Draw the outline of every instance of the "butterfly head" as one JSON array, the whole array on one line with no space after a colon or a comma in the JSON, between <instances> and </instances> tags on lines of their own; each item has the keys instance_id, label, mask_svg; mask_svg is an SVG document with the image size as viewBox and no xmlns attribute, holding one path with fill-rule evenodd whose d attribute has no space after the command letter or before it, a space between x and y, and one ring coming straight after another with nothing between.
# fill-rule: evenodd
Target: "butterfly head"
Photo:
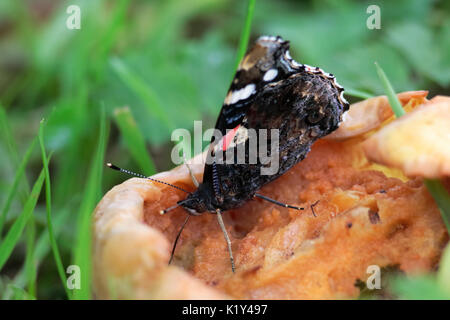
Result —
<instances>
[{"instance_id":1,"label":"butterfly head","mask_svg":"<svg viewBox=\"0 0 450 320\"><path fill-rule=\"evenodd\" d=\"M189 194L187 198L178 202L178 205L182 206L185 209L192 215L200 215L206 211L208 211L207 209L207 205L205 204L204 197L201 197L199 193L198 192L194 192L194 193Z\"/></svg>"}]
</instances>

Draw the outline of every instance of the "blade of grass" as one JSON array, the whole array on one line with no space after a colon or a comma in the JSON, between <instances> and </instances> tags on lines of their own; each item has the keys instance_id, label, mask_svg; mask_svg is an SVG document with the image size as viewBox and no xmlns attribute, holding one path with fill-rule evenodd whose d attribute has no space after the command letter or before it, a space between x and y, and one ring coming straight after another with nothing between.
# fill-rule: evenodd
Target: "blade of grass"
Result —
<instances>
[{"instance_id":1,"label":"blade of grass","mask_svg":"<svg viewBox=\"0 0 450 320\"><path fill-rule=\"evenodd\" d=\"M49 242L48 232L45 228L40 234L37 239L33 253L33 261L35 261L36 269L40 263L45 257L51 249L51 246ZM54 218L53 224L55 232L55 237L58 237L66 223L71 211L68 207L64 209L60 210L59 214ZM14 282L15 286L20 287L24 287L27 282L27 277L25 267L21 267L23 268L18 272L14 278Z\"/></svg>"},{"instance_id":2,"label":"blade of grass","mask_svg":"<svg viewBox=\"0 0 450 320\"><path fill-rule=\"evenodd\" d=\"M100 197L101 191L101 185L104 162L104 157L107 140L107 126L105 112L102 108L100 124L100 130L97 150L92 163L88 177L86 186L78 217L77 239L74 252L74 264L80 267L81 272L80 289L74 291L74 299L91 299L91 227L92 213Z\"/></svg>"},{"instance_id":3,"label":"blade of grass","mask_svg":"<svg viewBox=\"0 0 450 320\"><path fill-rule=\"evenodd\" d=\"M412 277L401 276L393 279L392 284L391 290L401 299L414 300L450 300L450 295L441 288L437 282L434 275L429 274L427 275L423 275Z\"/></svg>"},{"instance_id":4,"label":"blade of grass","mask_svg":"<svg viewBox=\"0 0 450 320\"><path fill-rule=\"evenodd\" d=\"M359 90L350 88L346 88L344 93L347 95L363 99L368 99L374 97L374 96L366 92Z\"/></svg>"},{"instance_id":5,"label":"blade of grass","mask_svg":"<svg viewBox=\"0 0 450 320\"><path fill-rule=\"evenodd\" d=\"M450 234L450 196L445 188L441 182L437 179L424 179L424 183L430 193L434 199L439 209L440 209L441 215L448 231ZM379 77L385 89L391 107L396 117L399 117L405 114L401 104L391 84L386 75L380 66L376 63L375 63Z\"/></svg>"},{"instance_id":6,"label":"blade of grass","mask_svg":"<svg viewBox=\"0 0 450 320\"><path fill-rule=\"evenodd\" d=\"M385 90L385 92L387 96L391 107L396 117L400 117L405 114L405 112L399 100L398 99L396 94L391 84L382 68L379 66L377 62L375 62L376 67L378 75L380 79Z\"/></svg>"},{"instance_id":7,"label":"blade of grass","mask_svg":"<svg viewBox=\"0 0 450 320\"><path fill-rule=\"evenodd\" d=\"M45 178L44 169L42 169L40 174L33 187L30 195L27 200L21 213L15 221L9 230L6 236L0 245L0 270L1 270L11 254L13 250L20 238L28 220L33 213Z\"/></svg>"},{"instance_id":8,"label":"blade of grass","mask_svg":"<svg viewBox=\"0 0 450 320\"><path fill-rule=\"evenodd\" d=\"M17 171L18 167L14 167L20 162L20 158L17 150L17 146L14 139L4 107L0 103L0 123L1 135L7 147L9 156L13 166ZM19 190L17 190L19 197L23 205L25 203L29 195L30 189L27 179L23 179L18 182L23 185L19 185Z\"/></svg>"},{"instance_id":9,"label":"blade of grass","mask_svg":"<svg viewBox=\"0 0 450 320\"><path fill-rule=\"evenodd\" d=\"M6 145L9 152L9 156L13 159L11 159L14 163L18 163L19 157L17 153L17 148L14 140L12 136L11 129L4 107L0 104L0 126L2 135L2 139L3 139Z\"/></svg>"},{"instance_id":10,"label":"blade of grass","mask_svg":"<svg viewBox=\"0 0 450 320\"><path fill-rule=\"evenodd\" d=\"M99 47L95 50L96 52L95 61L92 65L96 70L97 76L104 74L103 69L106 64L107 60L107 55L117 40L119 31L125 26L124 21L126 18L127 11L129 6L129 0L122 0L117 3L114 11L109 20L110 21L108 25L103 33L101 37L102 41L99 43Z\"/></svg>"},{"instance_id":11,"label":"blade of grass","mask_svg":"<svg viewBox=\"0 0 450 320\"><path fill-rule=\"evenodd\" d=\"M34 215L32 215L28 222L26 234L26 256L24 266L28 285L27 286L28 294L33 297L36 297L36 289L37 267L34 257L36 230L34 218Z\"/></svg>"},{"instance_id":12,"label":"blade of grass","mask_svg":"<svg viewBox=\"0 0 450 320\"><path fill-rule=\"evenodd\" d=\"M428 189L438 206L441 212L442 217L450 235L450 196L440 180L434 179L425 179L424 182Z\"/></svg>"},{"instance_id":13,"label":"blade of grass","mask_svg":"<svg viewBox=\"0 0 450 320\"><path fill-rule=\"evenodd\" d=\"M4 224L15 194L19 192L22 204L25 204L30 195L30 188L26 177L23 179L26 166L37 142L35 137L27 150L18 167L17 166L19 155L16 144L13 137L6 114L2 106L1 109L0 120L2 129L9 151L10 156L16 168L15 178L7 196L6 201L0 215L0 239L1 241L2 229ZM33 258L34 253L35 231L35 218L32 213L27 223L26 232L26 253L24 265L24 269L26 270L26 277L28 284L28 292L30 296L35 297L36 295L36 286L37 270L35 262ZM21 187L19 191L17 189Z\"/></svg>"},{"instance_id":14,"label":"blade of grass","mask_svg":"<svg viewBox=\"0 0 450 320\"><path fill-rule=\"evenodd\" d=\"M7 290L9 290L11 291L11 295L9 299L14 300L36 300L36 297L32 295L31 295L21 288L13 285L8 285Z\"/></svg>"},{"instance_id":15,"label":"blade of grass","mask_svg":"<svg viewBox=\"0 0 450 320\"><path fill-rule=\"evenodd\" d=\"M87 133L90 136L96 129L90 129L81 131L77 130L70 144L70 148L65 149L58 158L61 167L56 176L53 183L59 187L54 189L53 200L53 206L58 207L65 206L67 199L67 195L81 195L81 185L85 179L80 179L79 170L80 166L80 162L85 162L85 160L92 152L94 142L90 139L88 144L84 137ZM79 88L70 92L73 96L68 103L70 109L77 113L75 122L80 123L86 123L90 128L90 114L88 98L88 84L80 84ZM73 127L79 127L75 123ZM48 117L50 122L51 117Z\"/></svg>"},{"instance_id":16,"label":"blade of grass","mask_svg":"<svg viewBox=\"0 0 450 320\"><path fill-rule=\"evenodd\" d=\"M55 262L57 267L58 273L64 288L69 299L71 298L71 294L67 287L67 281L58 246L54 235L52 219L51 206L51 184L49 171L47 158L45 149L44 140L44 120L42 120L40 124L39 131L39 139L41 151L45 177L46 212L47 220L47 228L51 245L53 252Z\"/></svg>"},{"instance_id":17,"label":"blade of grass","mask_svg":"<svg viewBox=\"0 0 450 320\"><path fill-rule=\"evenodd\" d=\"M163 108L160 103L155 92L137 75L130 70L121 60L117 58L113 58L111 61L111 65L113 69L125 84L142 100L153 115L158 118L161 122L165 124L170 131L172 131L175 129L175 125Z\"/></svg>"},{"instance_id":18,"label":"blade of grass","mask_svg":"<svg viewBox=\"0 0 450 320\"><path fill-rule=\"evenodd\" d=\"M37 143L37 139L34 139L28 148L16 172L14 180L9 190L7 195L6 200L3 206L0 217L0 238L1 240L2 230L8 213L15 195L17 194L17 190L20 182L24 174L26 166Z\"/></svg>"},{"instance_id":19,"label":"blade of grass","mask_svg":"<svg viewBox=\"0 0 450 320\"><path fill-rule=\"evenodd\" d=\"M251 26L253 18L255 5L255 0L248 0L247 13L244 26L244 27L241 32L239 45L236 59L235 64L235 71L236 71L238 67L240 62L246 53L249 40L251 31Z\"/></svg>"},{"instance_id":20,"label":"blade of grass","mask_svg":"<svg viewBox=\"0 0 450 320\"><path fill-rule=\"evenodd\" d=\"M128 107L124 107L115 109L114 113L114 117L119 128L122 136L124 139L125 143L131 154L131 155L139 166L143 173L148 176L152 175L156 172L153 160L151 158L146 148L145 140L137 125L133 116Z\"/></svg>"}]
</instances>

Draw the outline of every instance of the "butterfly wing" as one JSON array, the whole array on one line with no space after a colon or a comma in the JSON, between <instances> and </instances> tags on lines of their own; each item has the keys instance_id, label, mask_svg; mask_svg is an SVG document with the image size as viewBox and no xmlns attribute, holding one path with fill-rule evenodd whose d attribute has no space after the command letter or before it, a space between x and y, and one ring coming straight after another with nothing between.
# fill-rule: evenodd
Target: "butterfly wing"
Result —
<instances>
[{"instance_id":1,"label":"butterfly wing","mask_svg":"<svg viewBox=\"0 0 450 320\"><path fill-rule=\"evenodd\" d=\"M343 88L338 85L333 76L319 69L297 63L289 55L289 43L278 37L261 37L241 63L225 100L216 125L217 132L221 134L213 138L208 152L203 181L198 192L212 194L210 207L226 210L239 206L252 197L265 184L277 178L305 157L314 141L330 133L337 128L343 114L348 108L348 104L343 97ZM261 149L261 144L267 146L265 150Z\"/></svg>"}]
</instances>

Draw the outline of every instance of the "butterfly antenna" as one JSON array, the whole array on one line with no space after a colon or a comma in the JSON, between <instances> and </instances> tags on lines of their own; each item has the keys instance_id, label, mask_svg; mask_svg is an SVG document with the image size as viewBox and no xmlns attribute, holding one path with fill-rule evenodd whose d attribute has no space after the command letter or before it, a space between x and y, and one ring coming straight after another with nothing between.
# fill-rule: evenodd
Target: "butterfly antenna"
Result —
<instances>
[{"instance_id":1,"label":"butterfly antenna","mask_svg":"<svg viewBox=\"0 0 450 320\"><path fill-rule=\"evenodd\" d=\"M181 205L177 204L173 206L163 210L159 210L161 211L159 212L162 216L163 215L168 212L180 206Z\"/></svg>"},{"instance_id":2,"label":"butterfly antenna","mask_svg":"<svg viewBox=\"0 0 450 320\"><path fill-rule=\"evenodd\" d=\"M187 193L189 194L190 192L183 189L182 188L163 181L145 176L141 174L136 173L126 169L121 168L110 163L107 163L107 166L112 169L124 173L138 177L151 180L152 181L167 185Z\"/></svg>"}]
</instances>

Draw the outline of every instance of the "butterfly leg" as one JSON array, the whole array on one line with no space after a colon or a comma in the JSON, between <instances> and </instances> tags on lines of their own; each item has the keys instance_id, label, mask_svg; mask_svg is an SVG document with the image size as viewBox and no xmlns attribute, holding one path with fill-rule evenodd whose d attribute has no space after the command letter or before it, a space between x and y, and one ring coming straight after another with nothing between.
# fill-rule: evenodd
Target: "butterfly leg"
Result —
<instances>
[{"instance_id":1,"label":"butterfly leg","mask_svg":"<svg viewBox=\"0 0 450 320\"><path fill-rule=\"evenodd\" d=\"M221 228L224 235L225 239L227 243L230 259L232 271L234 274L235 270L235 267L233 255L231 246L231 242L225 227L220 210L221 209L217 209L216 211L218 222Z\"/></svg>"},{"instance_id":2,"label":"butterfly leg","mask_svg":"<svg viewBox=\"0 0 450 320\"><path fill-rule=\"evenodd\" d=\"M299 207L286 204L270 198L260 194L256 193L255 196L262 199L270 202L280 206L282 207L295 209L298 210L304 210L304 208L303 207ZM315 217L316 217L316 215L314 211L314 206L320 201L316 201L315 203L310 206L312 212Z\"/></svg>"},{"instance_id":3,"label":"butterfly leg","mask_svg":"<svg viewBox=\"0 0 450 320\"><path fill-rule=\"evenodd\" d=\"M179 231L174 242L170 257L169 262L168 264L170 265L173 259L174 255L178 240L179 240L181 233L183 230L189 219L191 215L189 214L188 214Z\"/></svg>"},{"instance_id":4,"label":"butterfly leg","mask_svg":"<svg viewBox=\"0 0 450 320\"><path fill-rule=\"evenodd\" d=\"M286 204L270 198L260 194L255 194L255 196L262 199L270 202L275 204L286 208L290 208L298 210L304 210L304 208L303 207L299 207Z\"/></svg>"}]
</instances>

